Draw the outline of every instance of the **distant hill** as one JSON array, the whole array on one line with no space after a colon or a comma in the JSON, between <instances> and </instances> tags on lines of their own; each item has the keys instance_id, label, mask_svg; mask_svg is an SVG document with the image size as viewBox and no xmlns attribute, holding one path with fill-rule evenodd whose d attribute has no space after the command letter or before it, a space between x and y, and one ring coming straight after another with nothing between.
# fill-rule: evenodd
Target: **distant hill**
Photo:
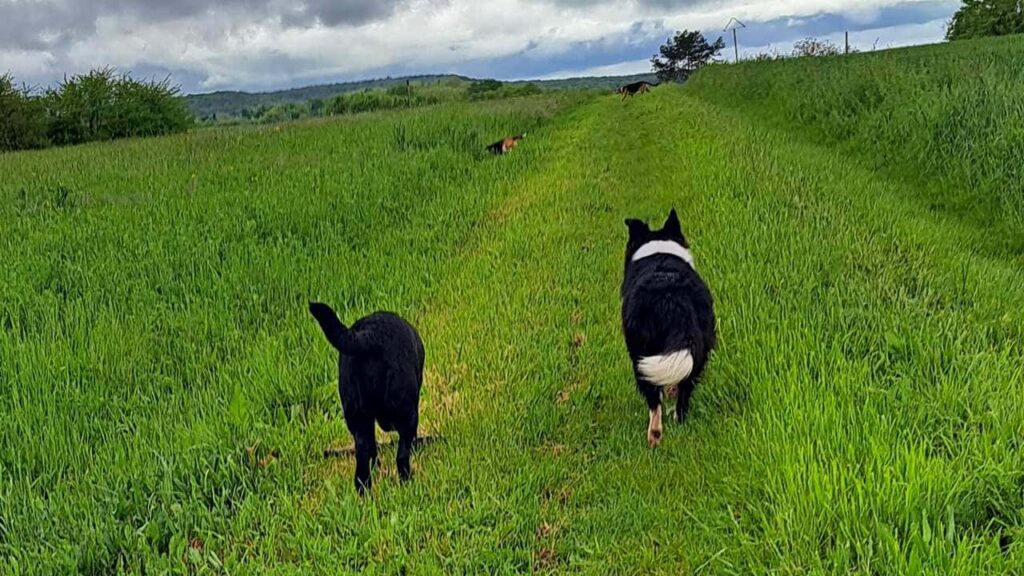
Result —
<instances>
[{"instance_id":1,"label":"distant hill","mask_svg":"<svg viewBox=\"0 0 1024 576\"><path fill-rule=\"evenodd\" d=\"M203 118L241 115L242 110L281 104L302 103L317 99L327 100L341 94L372 89L388 88L408 82L414 85L435 84L459 85L474 82L473 78L450 74L446 75L425 75L394 78L387 78L310 86L279 91L254 93L238 91L223 91L185 96L186 103L197 117ZM656 81L652 73L626 76L586 77L562 79L506 82L506 84L523 84L532 82L546 89L555 90L584 89L613 89L623 84L641 80Z\"/></svg>"}]
</instances>

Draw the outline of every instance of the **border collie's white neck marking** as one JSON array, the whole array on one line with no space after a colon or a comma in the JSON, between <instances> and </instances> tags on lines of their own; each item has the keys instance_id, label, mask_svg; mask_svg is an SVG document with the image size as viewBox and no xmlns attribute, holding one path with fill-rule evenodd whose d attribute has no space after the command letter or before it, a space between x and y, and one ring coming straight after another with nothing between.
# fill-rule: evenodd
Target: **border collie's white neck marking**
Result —
<instances>
[{"instance_id":1,"label":"border collie's white neck marking","mask_svg":"<svg viewBox=\"0 0 1024 576\"><path fill-rule=\"evenodd\" d=\"M632 258L633 263L645 258L656 255L670 255L675 256L687 262L690 266L695 268L693 256L689 250L678 243L674 241L652 241L643 245L637 250Z\"/></svg>"}]
</instances>

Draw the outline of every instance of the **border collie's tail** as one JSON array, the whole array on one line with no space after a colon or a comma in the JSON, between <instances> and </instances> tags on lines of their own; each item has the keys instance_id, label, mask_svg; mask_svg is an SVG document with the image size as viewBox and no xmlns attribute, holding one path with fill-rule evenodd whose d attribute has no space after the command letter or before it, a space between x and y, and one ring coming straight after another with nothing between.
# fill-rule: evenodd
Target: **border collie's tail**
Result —
<instances>
[{"instance_id":1,"label":"border collie's tail","mask_svg":"<svg viewBox=\"0 0 1024 576\"><path fill-rule=\"evenodd\" d=\"M694 359L689 349L682 350L662 355L641 358L637 364L637 370L646 381L657 386L672 386L678 384L690 376L694 367Z\"/></svg>"}]
</instances>

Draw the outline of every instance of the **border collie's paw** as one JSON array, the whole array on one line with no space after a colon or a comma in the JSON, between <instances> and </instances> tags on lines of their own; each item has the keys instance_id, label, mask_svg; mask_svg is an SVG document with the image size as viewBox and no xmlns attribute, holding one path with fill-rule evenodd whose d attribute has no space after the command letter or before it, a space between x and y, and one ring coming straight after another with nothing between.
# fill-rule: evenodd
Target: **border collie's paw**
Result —
<instances>
[{"instance_id":1,"label":"border collie's paw","mask_svg":"<svg viewBox=\"0 0 1024 576\"><path fill-rule=\"evenodd\" d=\"M660 443L662 438L662 430L648 430L648 441L649 447L653 449L657 447Z\"/></svg>"}]
</instances>

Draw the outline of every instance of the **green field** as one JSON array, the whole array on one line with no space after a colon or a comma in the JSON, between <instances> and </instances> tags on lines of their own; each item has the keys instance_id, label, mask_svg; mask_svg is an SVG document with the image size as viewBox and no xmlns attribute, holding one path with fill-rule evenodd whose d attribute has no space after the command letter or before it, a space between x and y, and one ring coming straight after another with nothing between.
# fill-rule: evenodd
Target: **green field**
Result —
<instances>
[{"instance_id":1,"label":"green field","mask_svg":"<svg viewBox=\"0 0 1024 576\"><path fill-rule=\"evenodd\" d=\"M425 574L492 573L689 574L1008 574L1024 570L1024 271L1019 253L978 249L989 231L974 218L920 202L930 175L904 179L841 146L710 100L695 87L668 87L622 104L617 97L545 96L285 125L198 131L181 136L0 156L0 464L0 573L312 573ZM677 207L701 270L716 296L721 343L683 427L667 422L664 442L653 452L646 445L647 411L633 383L618 318L626 216L660 220ZM335 393L335 358L305 307L311 297L332 303L347 322L380 308L399 312L417 324L428 350L422 428L443 438L413 456L414 482L400 486L388 446L370 498L359 500L351 486L354 461L321 456L324 449L350 443ZM511 156L490 159L478 151L496 137L526 130L530 136Z\"/></svg>"}]
</instances>

